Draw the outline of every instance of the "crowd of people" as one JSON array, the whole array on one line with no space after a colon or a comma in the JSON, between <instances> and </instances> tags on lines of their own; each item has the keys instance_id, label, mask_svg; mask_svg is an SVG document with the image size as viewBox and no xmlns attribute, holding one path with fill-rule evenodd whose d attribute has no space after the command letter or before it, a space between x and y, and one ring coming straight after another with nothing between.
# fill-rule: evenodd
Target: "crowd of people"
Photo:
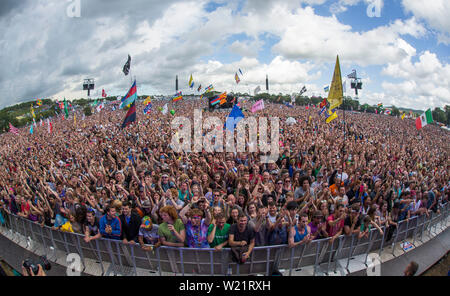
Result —
<instances>
[{"instance_id":1,"label":"crowd of people","mask_svg":"<svg viewBox=\"0 0 450 296\"><path fill-rule=\"evenodd\" d=\"M252 152L177 153L171 149L171 120L178 115L193 119L194 109L206 108L207 101L185 100L172 104L176 114L163 114L157 109L165 102L154 102L151 114L143 115L143 106L138 103L137 122L121 130L124 112L119 110L112 111L111 106L83 119L79 110L78 120L54 118L52 132L38 125L32 136L23 128L18 136L11 133L0 135L0 203L3 211L61 231L80 233L86 242L101 238L120 240L125 244L139 244L145 251L160 246L221 249L231 248L234 259L243 264L250 256L254 247L286 244L291 248L320 238L330 238L331 243L341 235L356 234L359 238L367 237L371 229L386 235L386 242L391 240L400 221L433 212L437 213L448 200L450 192L449 159L450 134L431 124L417 132L413 120L356 112L346 112L344 125L342 111L338 112L339 117L327 125L318 108L299 106L289 108L283 105L269 104L256 115L244 110L245 116L271 116L280 118L280 154L277 162L265 164L260 161L262 153ZM229 112L209 112L205 109L202 117L219 116L224 122ZM251 102L242 102L243 110L251 109ZM285 123L288 117L296 119L297 123Z\"/></svg>"}]
</instances>

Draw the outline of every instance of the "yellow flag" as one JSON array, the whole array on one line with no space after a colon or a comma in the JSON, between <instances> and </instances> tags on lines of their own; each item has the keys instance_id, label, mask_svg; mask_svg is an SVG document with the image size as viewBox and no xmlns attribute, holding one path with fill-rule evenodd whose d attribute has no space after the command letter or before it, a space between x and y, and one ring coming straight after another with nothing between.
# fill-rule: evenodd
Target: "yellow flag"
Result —
<instances>
[{"instance_id":1,"label":"yellow flag","mask_svg":"<svg viewBox=\"0 0 450 296\"><path fill-rule=\"evenodd\" d=\"M151 103L151 99L150 96L148 96L143 103L143 105L147 105L147 104Z\"/></svg>"},{"instance_id":2,"label":"yellow flag","mask_svg":"<svg viewBox=\"0 0 450 296\"><path fill-rule=\"evenodd\" d=\"M332 113L328 110L329 117L326 120L327 125L329 123L333 120L337 118L338 116L336 112L336 111L333 113Z\"/></svg>"},{"instance_id":3,"label":"yellow flag","mask_svg":"<svg viewBox=\"0 0 450 296\"><path fill-rule=\"evenodd\" d=\"M33 118L36 118L33 107L33 105L31 105L30 109L31 107L31 113Z\"/></svg>"},{"instance_id":4,"label":"yellow flag","mask_svg":"<svg viewBox=\"0 0 450 296\"><path fill-rule=\"evenodd\" d=\"M329 95L327 99L330 104L329 110L332 110L340 106L343 102L343 91L341 74L339 61L339 57L337 55L335 68L329 93Z\"/></svg>"},{"instance_id":5,"label":"yellow flag","mask_svg":"<svg viewBox=\"0 0 450 296\"><path fill-rule=\"evenodd\" d=\"M76 114L74 114L74 125L76 125Z\"/></svg>"},{"instance_id":6,"label":"yellow flag","mask_svg":"<svg viewBox=\"0 0 450 296\"><path fill-rule=\"evenodd\" d=\"M401 117L402 121L404 119L406 114L404 112Z\"/></svg>"}]
</instances>

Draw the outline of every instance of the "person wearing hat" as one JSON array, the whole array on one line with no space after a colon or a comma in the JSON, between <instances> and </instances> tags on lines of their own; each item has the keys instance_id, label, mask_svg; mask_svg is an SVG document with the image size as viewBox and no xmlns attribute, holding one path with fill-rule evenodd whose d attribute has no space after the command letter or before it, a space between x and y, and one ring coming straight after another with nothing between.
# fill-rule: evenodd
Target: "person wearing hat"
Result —
<instances>
[{"instance_id":1,"label":"person wearing hat","mask_svg":"<svg viewBox=\"0 0 450 296\"><path fill-rule=\"evenodd\" d=\"M164 173L161 178L160 183L160 188L165 192L171 188L175 188L175 184L171 181L169 179L169 175L165 173Z\"/></svg>"},{"instance_id":2,"label":"person wearing hat","mask_svg":"<svg viewBox=\"0 0 450 296\"><path fill-rule=\"evenodd\" d=\"M150 217L146 216L142 219L142 223L139 230L139 234L138 237L139 243L142 248L142 249L147 251L152 250L154 246L155 248L160 246L158 231L159 226L157 224L153 224ZM148 245L153 245L153 247L149 246L145 246Z\"/></svg>"},{"instance_id":3,"label":"person wearing hat","mask_svg":"<svg viewBox=\"0 0 450 296\"><path fill-rule=\"evenodd\" d=\"M310 227L312 240L326 238L328 237L328 234L326 230L326 223L324 219L323 213L319 210L318 210L313 213L312 220L308 225Z\"/></svg>"}]
</instances>

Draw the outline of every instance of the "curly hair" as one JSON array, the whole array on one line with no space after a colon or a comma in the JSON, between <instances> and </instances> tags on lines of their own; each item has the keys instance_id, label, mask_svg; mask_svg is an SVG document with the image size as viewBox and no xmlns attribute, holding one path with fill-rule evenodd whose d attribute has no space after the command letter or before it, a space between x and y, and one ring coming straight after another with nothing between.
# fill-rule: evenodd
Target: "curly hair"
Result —
<instances>
[{"instance_id":1,"label":"curly hair","mask_svg":"<svg viewBox=\"0 0 450 296\"><path fill-rule=\"evenodd\" d=\"M160 213L167 213L174 221L178 219L178 215L175 208L173 206L169 205L167 205L160 209Z\"/></svg>"},{"instance_id":2,"label":"curly hair","mask_svg":"<svg viewBox=\"0 0 450 296\"><path fill-rule=\"evenodd\" d=\"M194 208L189 210L188 215L190 217L198 216L203 217L204 214L203 211L197 208Z\"/></svg>"}]
</instances>

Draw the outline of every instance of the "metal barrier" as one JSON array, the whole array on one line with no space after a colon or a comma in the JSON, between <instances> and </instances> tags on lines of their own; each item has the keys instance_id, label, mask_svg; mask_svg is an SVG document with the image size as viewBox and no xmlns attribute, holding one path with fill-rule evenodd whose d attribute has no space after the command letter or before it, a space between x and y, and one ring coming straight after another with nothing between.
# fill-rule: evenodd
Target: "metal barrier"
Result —
<instances>
[{"instance_id":1,"label":"metal barrier","mask_svg":"<svg viewBox=\"0 0 450 296\"><path fill-rule=\"evenodd\" d=\"M294 272L308 266L313 266L313 275L320 273L327 274L332 271L336 272L338 267L338 261L346 260L345 266L340 265L348 271L350 260L357 256L365 256L364 265L370 252L378 251L381 256L382 249L388 245L392 245L410 238L413 245L419 240L423 242L424 231L433 237L438 231L446 228L450 204L448 203L440 207L440 213L431 213L429 218L425 215L413 217L407 220L400 221L391 242L386 242L387 227L382 227L382 236L377 229L372 229L369 233L369 237L359 239L356 234L349 236L342 235L330 244L330 238L317 240L292 248L286 245L255 247L249 259L245 264L239 265L232 261L230 249L224 248L221 252L214 249L199 249L168 247L164 246L146 252L138 245L123 244L120 240L99 239L86 243L82 234L62 232L33 222L18 216L6 214L2 231L7 231L14 242L18 243L24 243L24 236L28 248L34 251L41 245L44 254L52 261L57 261L56 251L62 252L67 255L72 252L80 255L84 271L86 267L86 259L93 259L100 269L102 275L117 274L129 274L138 275L138 269L157 274L167 273L177 275L256 275L261 274L270 275L275 270L287 270L290 276ZM391 253L394 254L394 246Z\"/></svg>"}]
</instances>

